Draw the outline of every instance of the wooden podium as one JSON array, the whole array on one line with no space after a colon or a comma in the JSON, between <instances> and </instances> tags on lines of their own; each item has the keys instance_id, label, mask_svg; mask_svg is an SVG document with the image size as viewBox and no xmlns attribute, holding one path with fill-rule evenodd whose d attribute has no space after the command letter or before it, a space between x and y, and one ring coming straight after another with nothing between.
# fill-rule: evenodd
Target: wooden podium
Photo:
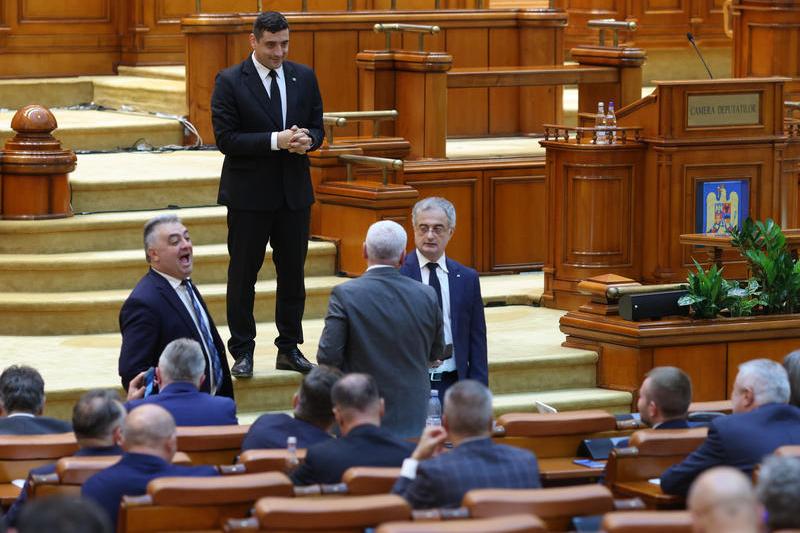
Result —
<instances>
[{"instance_id":1,"label":"wooden podium","mask_svg":"<svg viewBox=\"0 0 800 533\"><path fill-rule=\"evenodd\" d=\"M719 204L720 216L734 226L748 216L758 219L772 218L786 225L796 221L797 202L784 200L798 197L797 167L784 162L787 144L783 116L783 88L787 78L754 78L658 82L654 93L618 111L618 127L642 128L637 145L578 143L553 140L541 143L547 148L548 204L548 244L543 303L554 308L575 309L589 300L576 289L581 280L604 274L619 274L644 283L667 283L685 281L693 256L704 262L708 256L704 250L680 244L680 235L707 232L708 207ZM721 258L728 278L745 278L745 267L735 251L727 251ZM732 210L728 219L723 209Z\"/></svg>"}]
</instances>

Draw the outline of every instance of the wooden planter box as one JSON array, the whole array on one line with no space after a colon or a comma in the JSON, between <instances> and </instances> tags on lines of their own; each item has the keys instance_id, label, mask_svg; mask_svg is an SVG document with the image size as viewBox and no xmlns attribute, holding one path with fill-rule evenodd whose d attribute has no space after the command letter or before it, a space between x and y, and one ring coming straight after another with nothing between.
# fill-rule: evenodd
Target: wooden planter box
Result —
<instances>
[{"instance_id":1,"label":"wooden planter box","mask_svg":"<svg viewBox=\"0 0 800 533\"><path fill-rule=\"evenodd\" d=\"M750 359L769 358L780 362L787 353L800 347L800 314L694 320L683 316L655 321L630 322L613 313L605 316L585 311L568 312L560 321L560 329L567 337L564 346L596 350L599 355L597 374L598 387L628 391L634 394L633 407L635 411L638 389L647 372L655 366L676 366L688 373L693 383L693 401L723 400L728 398L740 364Z\"/></svg>"}]
</instances>

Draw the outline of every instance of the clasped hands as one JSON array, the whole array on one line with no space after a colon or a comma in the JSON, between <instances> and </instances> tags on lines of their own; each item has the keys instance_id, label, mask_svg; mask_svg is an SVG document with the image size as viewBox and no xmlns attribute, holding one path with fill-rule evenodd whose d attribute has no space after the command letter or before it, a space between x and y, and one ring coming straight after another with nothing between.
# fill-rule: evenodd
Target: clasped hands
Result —
<instances>
[{"instance_id":1,"label":"clasped hands","mask_svg":"<svg viewBox=\"0 0 800 533\"><path fill-rule=\"evenodd\" d=\"M296 124L291 127L282 131L277 134L277 145L279 149L285 149L292 153L303 154L307 152L311 147L312 139L309 134L309 130L305 128L299 128Z\"/></svg>"}]
</instances>

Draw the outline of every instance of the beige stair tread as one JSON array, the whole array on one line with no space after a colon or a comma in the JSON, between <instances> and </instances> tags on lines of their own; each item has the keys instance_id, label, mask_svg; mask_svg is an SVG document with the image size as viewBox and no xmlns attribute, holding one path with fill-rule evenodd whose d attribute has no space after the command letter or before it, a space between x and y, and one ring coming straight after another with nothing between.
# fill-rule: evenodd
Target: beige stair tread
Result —
<instances>
[{"instance_id":1,"label":"beige stair tread","mask_svg":"<svg viewBox=\"0 0 800 533\"><path fill-rule=\"evenodd\" d=\"M565 389L549 391L496 395L493 399L493 404L496 412L536 412L535 401L541 401L560 410L573 410L593 408L611 409L615 412L629 412L632 399L632 395L628 392L597 388L583 388L579 389Z\"/></svg>"},{"instance_id":2,"label":"beige stair tread","mask_svg":"<svg viewBox=\"0 0 800 533\"><path fill-rule=\"evenodd\" d=\"M118 75L120 76L100 76L92 77L92 81L95 87L104 86L137 90L167 92L185 94L186 85L184 80L179 80L162 78L158 79L147 77Z\"/></svg>"},{"instance_id":3,"label":"beige stair tread","mask_svg":"<svg viewBox=\"0 0 800 533\"><path fill-rule=\"evenodd\" d=\"M5 308L14 307L23 310L27 308L43 310L48 309L57 309L63 307L83 307L97 304L116 303L121 305L130 293L130 289L118 290L92 291L49 293L18 292L10 293L0 293L0 310ZM330 276L313 276L305 280L306 294L317 294L321 292L328 291L334 286L347 280L345 278ZM226 296L226 284L207 284L200 288L205 300ZM274 293L276 289L276 280L264 280L256 282L256 293L262 293L267 292Z\"/></svg>"},{"instance_id":4,"label":"beige stair tread","mask_svg":"<svg viewBox=\"0 0 800 533\"><path fill-rule=\"evenodd\" d=\"M173 187L190 186L199 180L219 180L224 155L214 150L201 150L197 151L155 152L144 153L130 152L107 154L79 154L76 169L70 176L70 181L74 189L79 190L91 189L95 190L127 188L162 187Z\"/></svg>"},{"instance_id":5,"label":"beige stair tread","mask_svg":"<svg viewBox=\"0 0 800 533\"><path fill-rule=\"evenodd\" d=\"M124 66L120 65L117 70L120 75L167 79L185 81L186 70L184 65L164 66Z\"/></svg>"},{"instance_id":6,"label":"beige stair tread","mask_svg":"<svg viewBox=\"0 0 800 533\"><path fill-rule=\"evenodd\" d=\"M76 130L93 130L112 131L120 129L131 131L149 130L154 128L167 129L178 129L182 131L183 126L177 121L153 116L109 111L84 110L52 109L59 126L54 135L58 136L59 130L69 129ZM0 135L11 131L10 122L15 113L3 110L0 114Z\"/></svg>"},{"instance_id":7,"label":"beige stair tread","mask_svg":"<svg viewBox=\"0 0 800 533\"><path fill-rule=\"evenodd\" d=\"M468 138L460 139L448 138L446 145L446 158L451 159L463 159L497 157L511 157L515 156L524 157L540 156L544 157L546 151L538 144L541 139L530 137L503 137L499 138Z\"/></svg>"},{"instance_id":8,"label":"beige stair tread","mask_svg":"<svg viewBox=\"0 0 800 533\"><path fill-rule=\"evenodd\" d=\"M540 272L511 275L485 276L481 278L481 291L484 302L501 303L508 305L535 305L540 301L544 288L544 275Z\"/></svg>"}]
</instances>

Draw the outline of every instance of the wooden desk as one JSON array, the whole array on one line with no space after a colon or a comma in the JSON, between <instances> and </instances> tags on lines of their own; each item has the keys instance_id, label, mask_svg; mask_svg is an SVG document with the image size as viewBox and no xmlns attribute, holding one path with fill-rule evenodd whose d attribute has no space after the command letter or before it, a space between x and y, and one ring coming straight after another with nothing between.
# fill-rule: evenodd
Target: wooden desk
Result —
<instances>
[{"instance_id":1,"label":"wooden desk","mask_svg":"<svg viewBox=\"0 0 800 533\"><path fill-rule=\"evenodd\" d=\"M683 245L708 247L708 252L709 260L718 266L718 268L722 268L723 264L723 254L725 250L736 250L731 243L731 239L730 235L709 234L697 233L699 234L681 234L679 241ZM800 229L784 229L783 232L786 238L786 244L795 259L798 257L798 248L800 248Z\"/></svg>"},{"instance_id":2,"label":"wooden desk","mask_svg":"<svg viewBox=\"0 0 800 533\"><path fill-rule=\"evenodd\" d=\"M662 491L660 485L652 483L646 480L640 480L636 481L625 481L615 483L614 488L615 494L641 498L649 509L682 509L684 506L684 498L678 496L666 494Z\"/></svg>"},{"instance_id":3,"label":"wooden desk","mask_svg":"<svg viewBox=\"0 0 800 533\"><path fill-rule=\"evenodd\" d=\"M573 462L576 457L552 457L538 459L541 481L545 484L565 484L590 483L594 482L602 476L605 468L592 468L576 464ZM603 461L604 466L607 462Z\"/></svg>"}]
</instances>

